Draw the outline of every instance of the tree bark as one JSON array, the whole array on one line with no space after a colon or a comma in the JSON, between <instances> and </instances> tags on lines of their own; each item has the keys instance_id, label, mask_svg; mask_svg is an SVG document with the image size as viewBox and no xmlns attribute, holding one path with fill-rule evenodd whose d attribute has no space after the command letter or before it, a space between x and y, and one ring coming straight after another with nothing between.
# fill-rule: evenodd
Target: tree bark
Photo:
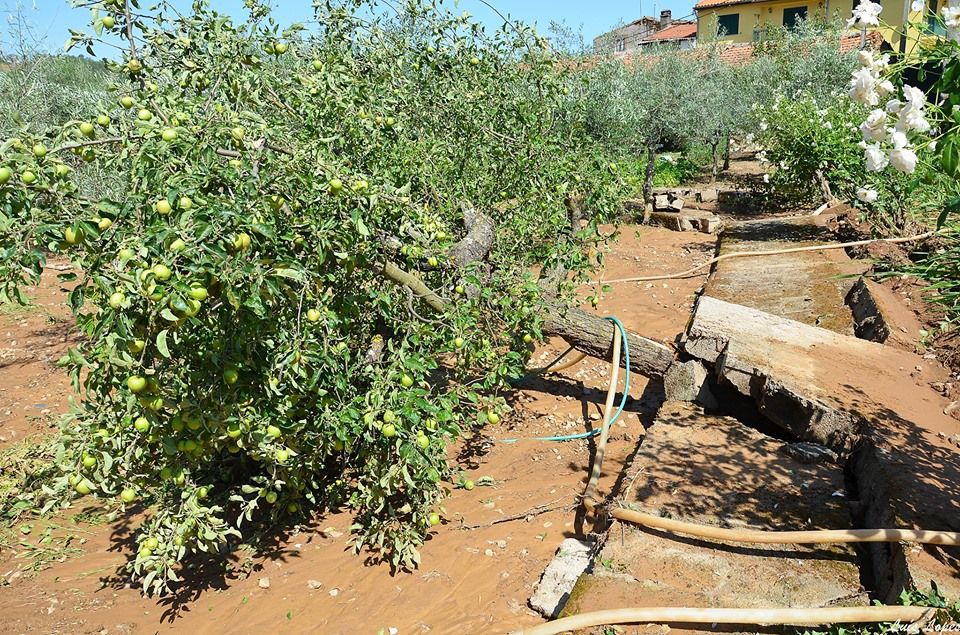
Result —
<instances>
[{"instance_id":1,"label":"tree bark","mask_svg":"<svg viewBox=\"0 0 960 635\"><path fill-rule=\"evenodd\" d=\"M610 360L611 355L612 335L615 325L609 321L576 308L564 310L552 307L549 311L543 327L544 334L561 337L577 350L597 358ZM663 344L636 334L627 332L627 340L630 349L631 371L650 377L663 377L675 357L674 352ZM620 359L621 366L625 366L624 359Z\"/></svg>"},{"instance_id":2,"label":"tree bark","mask_svg":"<svg viewBox=\"0 0 960 635\"><path fill-rule=\"evenodd\" d=\"M420 277L413 273L407 272L392 262L387 261L383 264L382 271L382 275L392 281L401 285L408 287L417 297L421 299L429 306L437 312L444 312L446 304L434 291L427 287Z\"/></svg>"},{"instance_id":3,"label":"tree bark","mask_svg":"<svg viewBox=\"0 0 960 635\"><path fill-rule=\"evenodd\" d=\"M655 172L655 167L658 147L655 143L648 146L648 161L643 189L644 202L651 205L653 201L653 184Z\"/></svg>"},{"instance_id":4,"label":"tree bark","mask_svg":"<svg viewBox=\"0 0 960 635\"><path fill-rule=\"evenodd\" d=\"M495 237L495 224L490 217L476 210L471 206L464 204L462 208L464 219L464 224L467 229L467 233L465 237L451 248L449 253L452 262L456 267L461 268L472 262L485 258L492 248Z\"/></svg>"},{"instance_id":5,"label":"tree bark","mask_svg":"<svg viewBox=\"0 0 960 635\"><path fill-rule=\"evenodd\" d=\"M725 144L723 170L730 170L730 137L729 133L726 137Z\"/></svg>"}]
</instances>

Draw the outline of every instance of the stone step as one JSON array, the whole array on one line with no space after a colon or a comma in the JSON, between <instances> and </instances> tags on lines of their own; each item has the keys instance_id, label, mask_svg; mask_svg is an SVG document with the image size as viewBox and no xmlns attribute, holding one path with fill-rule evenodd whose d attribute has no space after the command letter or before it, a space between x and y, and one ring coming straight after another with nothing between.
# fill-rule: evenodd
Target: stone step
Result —
<instances>
[{"instance_id":1,"label":"stone step","mask_svg":"<svg viewBox=\"0 0 960 635\"><path fill-rule=\"evenodd\" d=\"M784 451L785 443L764 435L730 417L708 415L694 405L669 402L663 406L628 471L623 504L642 511L706 525L777 530L850 527L850 517L844 491L843 466L835 462L805 463ZM693 538L615 521L589 574L581 577L562 613L567 614L627 606L752 607L807 607L867 604L853 550L845 545L809 546L735 544Z\"/></svg>"},{"instance_id":2,"label":"stone step","mask_svg":"<svg viewBox=\"0 0 960 635\"><path fill-rule=\"evenodd\" d=\"M683 344L684 351L712 367L720 382L754 401L762 415L799 438L824 444L842 453L854 453L852 467L861 490L863 526L960 531L960 449L948 440L960 432L960 421L944 414L948 401L929 386L930 381L942 378L937 365L911 352L871 342L704 295L698 301ZM871 546L878 577L888 576L888 583L877 582L882 599L893 601L910 582L929 588L929 580L935 580L950 597L960 597L960 549L906 547L895 545Z\"/></svg>"},{"instance_id":3,"label":"stone step","mask_svg":"<svg viewBox=\"0 0 960 635\"><path fill-rule=\"evenodd\" d=\"M766 312L851 335L855 332L853 320L845 299L857 276L869 266L869 261L852 261L841 248L750 258L737 258L718 262L704 290L705 295L755 308ZM748 251L769 251L836 243L836 236L828 226L835 218L829 215L768 219L734 223L725 227L721 236L719 255Z\"/></svg>"}]
</instances>

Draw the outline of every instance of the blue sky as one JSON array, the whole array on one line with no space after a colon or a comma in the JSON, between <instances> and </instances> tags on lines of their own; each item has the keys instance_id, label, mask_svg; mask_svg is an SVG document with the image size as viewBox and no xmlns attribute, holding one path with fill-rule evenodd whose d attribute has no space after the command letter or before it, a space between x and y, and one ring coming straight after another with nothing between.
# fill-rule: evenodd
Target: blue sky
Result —
<instances>
[{"instance_id":1,"label":"blue sky","mask_svg":"<svg viewBox=\"0 0 960 635\"><path fill-rule=\"evenodd\" d=\"M650 0L638 1L594 0L587 2L579 0L487 0L502 13L529 23L535 23L543 33L551 21L563 22L577 30L581 30L588 42L621 21L632 21L642 14L653 15L663 9L671 9L675 19L692 13L693 0ZM86 30L89 25L89 10L72 8L67 0L0 0L0 10L5 21L2 36L2 48L9 51L10 39L8 20L18 4L23 5L23 14L35 32L42 49L51 52L60 51L68 36L68 28ZM310 0L273 0L274 14L280 22L285 24L307 19L311 16ZM498 27L502 21L479 0L444 0L447 6L468 11L490 27ZM238 16L244 16L243 0L212 0L212 5L219 10ZM189 7L190 2L186 0L176 0L176 5ZM148 6L151 0L145 0L142 6Z\"/></svg>"}]
</instances>

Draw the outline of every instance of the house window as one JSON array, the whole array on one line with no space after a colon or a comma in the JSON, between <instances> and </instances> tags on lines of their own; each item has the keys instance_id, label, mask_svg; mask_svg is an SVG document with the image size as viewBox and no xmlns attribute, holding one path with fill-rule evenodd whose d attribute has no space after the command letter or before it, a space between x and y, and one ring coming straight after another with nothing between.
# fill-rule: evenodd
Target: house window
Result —
<instances>
[{"instance_id":1,"label":"house window","mask_svg":"<svg viewBox=\"0 0 960 635\"><path fill-rule=\"evenodd\" d=\"M807 16L807 7L785 8L783 15L783 26L790 30L794 30L801 21L806 20Z\"/></svg>"},{"instance_id":2,"label":"house window","mask_svg":"<svg viewBox=\"0 0 960 635\"><path fill-rule=\"evenodd\" d=\"M718 34L730 36L739 34L739 14L729 14L718 16Z\"/></svg>"},{"instance_id":3,"label":"house window","mask_svg":"<svg viewBox=\"0 0 960 635\"><path fill-rule=\"evenodd\" d=\"M615 44L615 48L616 52L624 52L625 50L625 39L621 38L617 40Z\"/></svg>"}]
</instances>

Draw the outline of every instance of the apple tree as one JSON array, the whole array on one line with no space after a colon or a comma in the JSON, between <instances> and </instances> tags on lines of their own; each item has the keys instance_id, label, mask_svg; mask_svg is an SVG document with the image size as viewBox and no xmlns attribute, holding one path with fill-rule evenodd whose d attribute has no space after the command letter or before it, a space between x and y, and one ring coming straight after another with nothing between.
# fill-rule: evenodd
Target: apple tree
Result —
<instances>
[{"instance_id":1,"label":"apple tree","mask_svg":"<svg viewBox=\"0 0 960 635\"><path fill-rule=\"evenodd\" d=\"M61 426L57 477L40 495L48 506L91 494L119 507L142 504L147 511L129 567L148 591L164 592L191 553L220 551L263 530L286 526L317 510L348 508L354 511L353 543L401 568L417 565L422 537L440 518L449 443L505 415L508 379L523 372L532 341L541 338L545 307L563 301L565 284L547 294L534 271L583 273L590 265L584 249L597 241L596 224L613 205L614 179L569 102L571 79L541 36L516 23L489 34L480 25L429 0L382 4L350 0L316 2L316 23L281 27L257 0L246 0L250 19L240 24L199 1L184 15L167 1L148 11L136 0L91 1L92 34L73 32L70 44L93 52L122 43L107 61L110 98L95 110L51 131L26 128L0 146L0 294L8 301L26 301L24 288L37 282L51 253L73 264L69 301L84 341L64 359L81 399ZM91 165L116 180L110 194L88 191L75 176Z\"/></svg>"}]
</instances>

